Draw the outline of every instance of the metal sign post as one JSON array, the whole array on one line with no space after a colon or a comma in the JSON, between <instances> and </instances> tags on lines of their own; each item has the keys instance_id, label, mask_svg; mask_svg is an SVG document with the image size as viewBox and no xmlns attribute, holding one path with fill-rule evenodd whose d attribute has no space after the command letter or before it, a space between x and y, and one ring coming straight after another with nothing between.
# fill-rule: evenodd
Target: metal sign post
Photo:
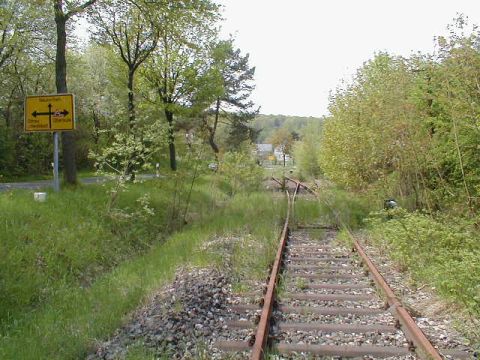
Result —
<instances>
[{"instance_id":1,"label":"metal sign post","mask_svg":"<svg viewBox=\"0 0 480 360\"><path fill-rule=\"evenodd\" d=\"M55 132L53 133L54 147L54 168L53 170L54 174L54 178L53 183L54 191L57 192L60 190L59 177L59 171L58 173L59 165L59 145L58 147L59 142L58 140L59 136L59 132Z\"/></svg>"}]
</instances>

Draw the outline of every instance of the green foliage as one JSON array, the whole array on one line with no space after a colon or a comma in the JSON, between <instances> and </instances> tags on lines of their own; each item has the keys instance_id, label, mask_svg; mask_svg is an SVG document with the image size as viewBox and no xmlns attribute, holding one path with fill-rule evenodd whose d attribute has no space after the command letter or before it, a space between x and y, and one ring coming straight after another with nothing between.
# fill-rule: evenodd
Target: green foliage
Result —
<instances>
[{"instance_id":1,"label":"green foliage","mask_svg":"<svg viewBox=\"0 0 480 360\"><path fill-rule=\"evenodd\" d=\"M253 148L246 143L240 151L230 152L225 153L219 164L219 172L225 180L224 185L226 188L228 193L232 196L242 191L253 191L260 188L263 175L263 170L258 164L253 154Z\"/></svg>"},{"instance_id":2,"label":"green foliage","mask_svg":"<svg viewBox=\"0 0 480 360\"><path fill-rule=\"evenodd\" d=\"M155 360L157 359L155 355L154 351L147 348L145 346L143 343L136 343L128 348L128 351L126 356L126 360Z\"/></svg>"},{"instance_id":3,"label":"green foliage","mask_svg":"<svg viewBox=\"0 0 480 360\"><path fill-rule=\"evenodd\" d=\"M401 268L408 269L419 282L425 282L436 288L438 292L446 298L462 304L472 313L476 316L480 316L480 265L478 261L480 257L480 245L478 241L478 230L472 221L457 218L453 219L442 216L435 218L418 212L410 213L400 208L392 210L373 213L367 221L370 233L378 246L388 251L393 260L397 262Z\"/></svg>"},{"instance_id":4,"label":"green foliage","mask_svg":"<svg viewBox=\"0 0 480 360\"><path fill-rule=\"evenodd\" d=\"M364 220L372 209L371 208L372 204L366 199L352 194L337 188L329 187L331 188L323 188L319 195L319 201L322 207L322 212L326 217L326 223L340 227L338 228L346 227L350 229L355 229L361 227L363 224Z\"/></svg>"},{"instance_id":5,"label":"green foliage","mask_svg":"<svg viewBox=\"0 0 480 360\"><path fill-rule=\"evenodd\" d=\"M293 153L297 168L298 177L305 179L306 178L318 178L321 173L319 162L320 144L319 140L321 132L321 122L312 122L303 129L301 135L301 141L296 142L294 146Z\"/></svg>"},{"instance_id":6,"label":"green foliage","mask_svg":"<svg viewBox=\"0 0 480 360\"><path fill-rule=\"evenodd\" d=\"M334 226L341 228L355 229L363 226L364 220L372 209L367 200L333 187L323 187L319 193L318 199L302 199L301 197L296 200L294 212L295 221L301 225L306 224L317 223L328 226Z\"/></svg>"},{"instance_id":7,"label":"green foliage","mask_svg":"<svg viewBox=\"0 0 480 360\"><path fill-rule=\"evenodd\" d=\"M196 126L186 121L189 115L193 118L202 106L208 106L208 101L212 101L218 91L218 86L214 81L212 85L203 79L208 70L210 60L209 51L217 35L215 24L219 16L217 5L207 0L196 0L191 2L168 3L163 11L158 11L156 23L161 35L158 40L158 44L150 59L145 64L144 78L150 89L149 93L154 95L153 99L164 112L168 130L167 139L169 146L170 165L172 170L177 170L174 130L176 126L182 125L178 118L183 116L184 128L188 131ZM207 76L208 79L218 80L218 77ZM201 100L195 98L202 92ZM196 103L196 99L200 104Z\"/></svg>"},{"instance_id":8,"label":"green foliage","mask_svg":"<svg viewBox=\"0 0 480 360\"><path fill-rule=\"evenodd\" d=\"M264 278L265 265L274 257L274 245L279 231L280 215L277 210L284 207L267 194L248 193L232 198L227 197L207 179L201 179L195 187L192 197L192 213L196 214L196 222L162 241L162 231L169 220L168 203L171 186L169 181L162 180L130 185L119 200L118 207L123 216L128 215L128 221L103 215L107 195L102 187L92 186L72 192L65 191L60 195L50 194L46 203L33 203L30 193L21 191L1 194L0 213L5 225L0 231L2 257L0 266L2 293L1 301L0 354L1 359L51 359L84 358L98 339L106 339L124 320L125 314L131 311L160 286L171 280L177 267L189 263L195 265L222 264L226 256L214 243L217 238L238 238L239 242L231 250L229 240L225 244L234 260L229 268L238 279L254 276ZM139 344L129 356L136 358L148 357ZM258 244L259 256L251 257L251 244ZM145 193L149 194L147 210L145 199L138 201Z\"/></svg>"},{"instance_id":9,"label":"green foliage","mask_svg":"<svg viewBox=\"0 0 480 360\"><path fill-rule=\"evenodd\" d=\"M350 190L367 192L379 198L401 197L411 209L426 209L431 212L444 209L473 216L479 208L480 160L478 153L479 134L478 117L480 113L478 85L480 77L480 55L478 48L480 34L476 28L469 30L464 19L460 17L452 28L450 38L438 38L439 53L435 56L415 55L408 59L379 53L359 70L352 83L338 89L331 99L330 109L331 115L325 122L321 138L320 165L325 175L336 183Z\"/></svg>"},{"instance_id":10,"label":"green foliage","mask_svg":"<svg viewBox=\"0 0 480 360\"><path fill-rule=\"evenodd\" d=\"M136 201L144 196L136 189L132 189L128 192L114 216L105 214L105 203L107 195L101 187L88 187L78 192L66 191L60 195L49 192L47 203L35 203L30 192L13 192L1 194L0 213L6 224L0 231L1 245L3 255L0 259L3 297L1 301L0 319L4 320L16 313L45 302L64 284L81 284L87 287L96 276L114 266L131 253L138 253L157 240L158 220L146 210L143 204ZM154 195L155 211L162 215L163 210L159 197ZM132 202L128 206L123 201Z\"/></svg>"},{"instance_id":11,"label":"green foliage","mask_svg":"<svg viewBox=\"0 0 480 360\"><path fill-rule=\"evenodd\" d=\"M59 16L62 12L67 22L68 49L67 54L69 91L75 93L77 128L75 132L77 167L92 170L94 162L89 156L91 152L103 154L119 134L109 131L114 128L144 147L148 147L148 136L144 136L154 124L165 123L155 127L172 146L181 131L203 133L203 123L200 115L221 95L237 105L248 99L244 94L252 89L253 68L248 65L248 56L241 55L241 50L232 48L232 40L223 41L218 38L219 6L210 0L163 2L139 1L129 2L113 0L89 2L77 0L56 3ZM4 0L0 9L2 24L0 31L0 68L2 72L0 102L0 177L11 179L18 176L50 175L52 154L50 134L23 134L23 103L25 95L55 93L55 54L56 26L51 1ZM72 18L80 15L85 9L88 13L90 40L85 45L76 38ZM214 50L216 44L226 45L224 63L225 67L221 69L213 65L222 61ZM233 122L241 124L234 129L244 136L244 118L234 117ZM164 146L154 155L158 158L163 156L160 152L170 154L176 150ZM133 162L142 165L143 157L131 152ZM224 80L218 72L226 69ZM65 162L60 153L60 168ZM228 81L228 86L222 86L222 80Z\"/></svg>"},{"instance_id":12,"label":"green foliage","mask_svg":"<svg viewBox=\"0 0 480 360\"><path fill-rule=\"evenodd\" d=\"M307 200L300 197L295 200L295 207L293 213L293 218L295 223L301 225L305 224L309 224L317 222L324 214L324 209L321 204L321 203L317 201Z\"/></svg>"},{"instance_id":13,"label":"green foliage","mask_svg":"<svg viewBox=\"0 0 480 360\"><path fill-rule=\"evenodd\" d=\"M54 69L49 58L52 54L51 47L52 43L50 38L52 22L44 18L46 11L45 7L35 5L30 2L19 0L20 1L5 0L0 7L0 68L2 75L0 82L2 89L0 96L1 119L0 130L0 175L7 178L28 173L45 174L51 171L50 162L53 157L49 143L50 138L49 134L25 134L23 128L23 102L25 96L37 93L52 93ZM38 22L30 21L34 15ZM41 53L38 48L46 48Z\"/></svg>"},{"instance_id":14,"label":"green foliage","mask_svg":"<svg viewBox=\"0 0 480 360\"><path fill-rule=\"evenodd\" d=\"M332 116L325 121L321 141L320 164L326 176L339 185L354 190L367 190L374 187L378 190L379 185L392 170L398 168L408 173L409 168L404 165L402 154L410 150L404 146L409 144L411 140L408 119L396 115L403 109L411 84L406 65L400 58L396 58L381 53L367 63L358 72L354 82L345 89L339 90L332 100L330 107ZM385 189L386 193L392 189Z\"/></svg>"},{"instance_id":15,"label":"green foliage","mask_svg":"<svg viewBox=\"0 0 480 360\"><path fill-rule=\"evenodd\" d=\"M224 146L227 150L234 150L244 141L249 140L254 141L257 133L249 126L249 122L259 113L250 97L255 87L254 80L255 68L249 65L249 54L241 55L241 49L234 49L234 42L231 37L229 40L216 43L210 54L212 60L202 82L203 86L199 87L196 102L198 104L203 104L206 109L202 117L202 128L214 152L218 153L220 149L215 138L220 120L228 130L228 135L224 142Z\"/></svg>"},{"instance_id":16,"label":"green foliage","mask_svg":"<svg viewBox=\"0 0 480 360\"><path fill-rule=\"evenodd\" d=\"M296 135L292 133L285 128L282 127L275 131L267 141L273 145L273 147L278 149L282 152L283 160L285 166L285 160L287 155L291 155L292 153Z\"/></svg>"},{"instance_id":17,"label":"green foliage","mask_svg":"<svg viewBox=\"0 0 480 360\"><path fill-rule=\"evenodd\" d=\"M267 139L270 138L273 133L280 128L286 128L290 133L294 133L299 134L308 124L317 122L322 121L322 119L311 117L305 117L281 115L266 115L262 114L257 116L253 122L253 128L259 132L257 143L263 143L267 142Z\"/></svg>"}]
</instances>

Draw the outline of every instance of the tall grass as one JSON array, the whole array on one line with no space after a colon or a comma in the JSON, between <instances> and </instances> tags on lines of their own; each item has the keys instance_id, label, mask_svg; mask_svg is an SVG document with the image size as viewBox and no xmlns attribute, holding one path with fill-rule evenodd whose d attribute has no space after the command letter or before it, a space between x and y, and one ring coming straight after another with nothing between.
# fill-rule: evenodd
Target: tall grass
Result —
<instances>
[{"instance_id":1,"label":"tall grass","mask_svg":"<svg viewBox=\"0 0 480 360\"><path fill-rule=\"evenodd\" d=\"M316 222L325 225L341 227L347 227L353 229L362 226L364 219L368 216L370 205L365 200L347 193L341 190L331 187L324 187L318 193L318 198L303 198L299 197L296 202L294 212L294 216L296 220L300 225L304 223Z\"/></svg>"},{"instance_id":2,"label":"tall grass","mask_svg":"<svg viewBox=\"0 0 480 360\"><path fill-rule=\"evenodd\" d=\"M192 223L168 237L161 234L163 229L169 226L171 215L168 210L172 197L172 187L167 180L129 186L119 199L117 215L105 215L104 211L107 195L104 188L94 186L50 195L47 203L34 203L29 192L20 191L0 195L0 215L3 223L0 232L2 254L0 267L1 277L1 315L0 359L72 359L85 356L96 340L105 338L124 321L124 317L154 290L171 279L177 267L183 264L222 264L222 253L201 245L217 237L235 237L242 240L233 249L233 272L238 279L248 276L264 276L266 266L273 256L283 206L267 194L257 193L239 195L230 200L211 186L212 182L202 179L194 189L189 219ZM151 198L147 204L135 201L146 193ZM253 257L250 243L261 244ZM154 215L145 210L145 206L153 210Z\"/></svg>"},{"instance_id":3,"label":"tall grass","mask_svg":"<svg viewBox=\"0 0 480 360\"><path fill-rule=\"evenodd\" d=\"M398 265L402 270L407 270L417 282L427 284L435 288L441 296L462 306L476 318L480 318L480 244L478 240L478 230L472 220L456 218L439 215L435 217L417 212L410 213L400 208L389 212L381 212L373 213L368 220L369 232L374 243L379 247L388 251L389 255ZM480 338L480 334L477 334L477 342Z\"/></svg>"},{"instance_id":4,"label":"tall grass","mask_svg":"<svg viewBox=\"0 0 480 360\"><path fill-rule=\"evenodd\" d=\"M54 294L61 287L70 284L88 287L97 276L137 253L143 251L162 237L158 234L163 224L154 220L165 219L165 211L162 205L168 203L168 198L159 196L154 190L156 185L148 184L141 186L132 186L122 195L120 209L123 216L107 214L105 210L108 195L105 188L98 186L89 186L76 191L66 190L59 194L49 193L47 203L34 202L31 192L17 191L0 195L0 216L2 223L0 230L0 246L3 254L0 258L0 270L2 295L0 299L0 318L2 322L18 313L36 307ZM156 212L155 216L143 216L141 205L136 201L141 195L143 187L151 196L151 203ZM133 209L125 204L133 204Z\"/></svg>"}]
</instances>

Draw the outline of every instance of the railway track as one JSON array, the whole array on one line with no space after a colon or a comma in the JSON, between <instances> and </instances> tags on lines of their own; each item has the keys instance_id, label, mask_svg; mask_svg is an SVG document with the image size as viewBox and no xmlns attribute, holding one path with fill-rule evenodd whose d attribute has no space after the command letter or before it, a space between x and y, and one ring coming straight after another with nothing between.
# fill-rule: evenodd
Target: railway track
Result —
<instances>
[{"instance_id":1,"label":"railway track","mask_svg":"<svg viewBox=\"0 0 480 360\"><path fill-rule=\"evenodd\" d=\"M312 190L305 185L292 179L286 178L287 183L274 179L278 184L287 189L289 207L276 256L263 297L256 302L254 294L244 294L251 299L232 306L232 312L237 313L239 320L229 322L229 327L244 330L240 339L236 341L218 341L216 347L226 352L225 358L274 359L426 359L469 359L472 355L463 351L437 349L431 344L399 301L368 257L359 242L354 240L352 250L335 243L336 229L321 224L291 231L289 220L296 196L301 188L312 194Z\"/></svg>"}]
</instances>

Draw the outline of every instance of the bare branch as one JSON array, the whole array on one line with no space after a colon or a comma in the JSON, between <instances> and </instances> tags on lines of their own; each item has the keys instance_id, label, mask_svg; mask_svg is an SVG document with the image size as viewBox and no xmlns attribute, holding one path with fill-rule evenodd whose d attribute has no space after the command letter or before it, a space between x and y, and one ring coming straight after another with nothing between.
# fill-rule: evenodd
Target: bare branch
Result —
<instances>
[{"instance_id":1,"label":"bare branch","mask_svg":"<svg viewBox=\"0 0 480 360\"><path fill-rule=\"evenodd\" d=\"M82 12L88 7L94 4L97 0L89 0L87 1L81 5L71 10L65 14L65 17L67 21L70 17L71 17L76 15Z\"/></svg>"}]
</instances>

